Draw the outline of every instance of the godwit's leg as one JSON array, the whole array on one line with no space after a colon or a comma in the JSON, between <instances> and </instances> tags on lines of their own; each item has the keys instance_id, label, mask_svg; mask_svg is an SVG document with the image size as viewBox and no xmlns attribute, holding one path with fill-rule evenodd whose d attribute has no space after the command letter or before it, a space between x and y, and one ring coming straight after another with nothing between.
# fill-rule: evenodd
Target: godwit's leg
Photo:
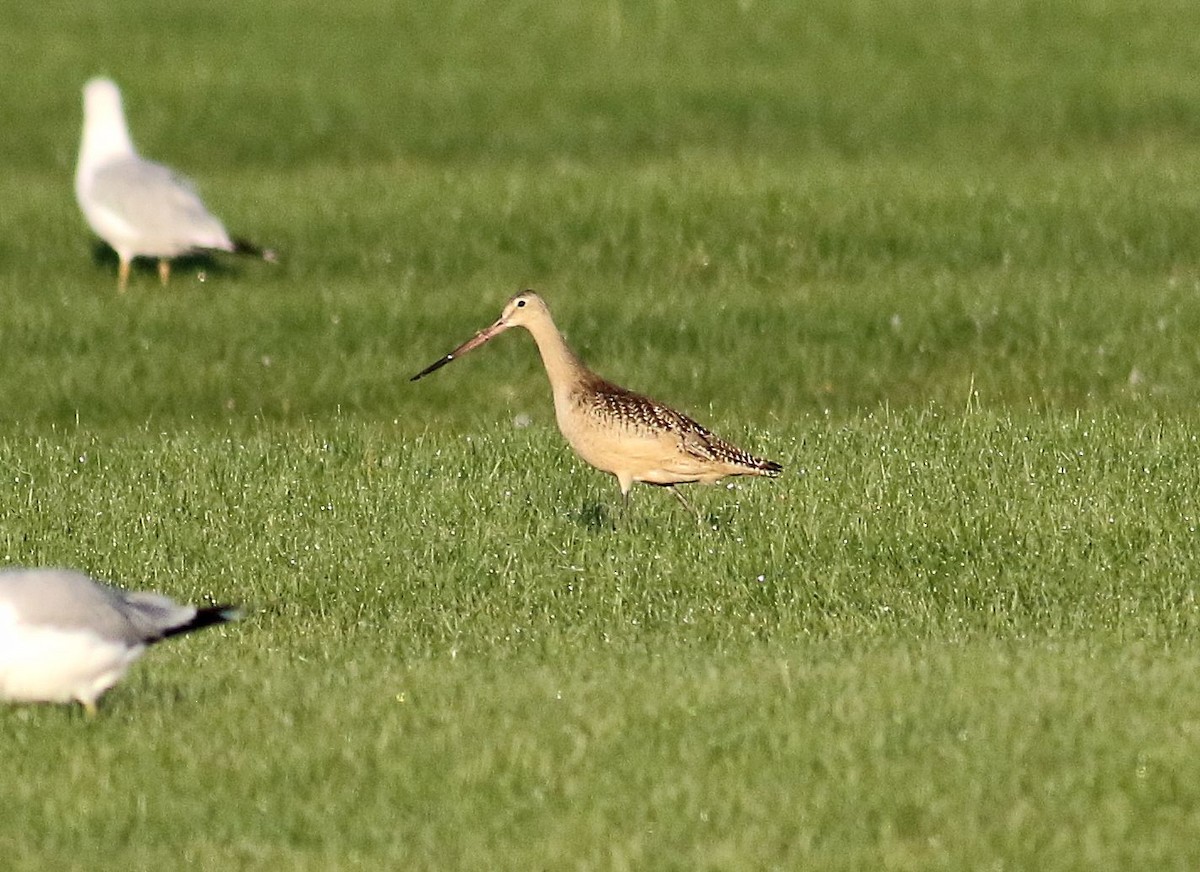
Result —
<instances>
[{"instance_id":1,"label":"godwit's leg","mask_svg":"<svg viewBox=\"0 0 1200 872\"><path fill-rule=\"evenodd\" d=\"M696 516L697 520L702 522L702 518L698 510L693 507L685 498L676 486L670 485L668 488L672 494L676 497L685 508Z\"/></svg>"},{"instance_id":2,"label":"godwit's leg","mask_svg":"<svg viewBox=\"0 0 1200 872\"><path fill-rule=\"evenodd\" d=\"M628 518L629 514L630 493L633 482L632 476L625 474L617 474L622 494L622 502L621 515L623 523Z\"/></svg>"},{"instance_id":3,"label":"godwit's leg","mask_svg":"<svg viewBox=\"0 0 1200 872\"><path fill-rule=\"evenodd\" d=\"M127 287L131 269L131 260L119 255L118 278L118 293L124 293Z\"/></svg>"},{"instance_id":4,"label":"godwit's leg","mask_svg":"<svg viewBox=\"0 0 1200 872\"><path fill-rule=\"evenodd\" d=\"M160 279L161 285L165 287L169 282L171 266L169 260L165 258L161 258L158 262L158 274Z\"/></svg>"}]
</instances>

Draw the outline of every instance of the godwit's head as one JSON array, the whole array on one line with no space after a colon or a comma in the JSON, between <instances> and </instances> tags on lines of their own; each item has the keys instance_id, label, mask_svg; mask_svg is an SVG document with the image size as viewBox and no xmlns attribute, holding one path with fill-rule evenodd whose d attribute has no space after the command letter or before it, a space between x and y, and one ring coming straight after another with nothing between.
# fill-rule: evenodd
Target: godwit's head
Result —
<instances>
[{"instance_id":1,"label":"godwit's head","mask_svg":"<svg viewBox=\"0 0 1200 872\"><path fill-rule=\"evenodd\" d=\"M542 298L535 292L528 290L514 296L508 301L499 319L490 326L480 331L473 337L411 378L410 380L415 381L435 371L451 361L482 345L499 334L513 327L529 327L539 321L549 319L549 310Z\"/></svg>"},{"instance_id":2,"label":"godwit's head","mask_svg":"<svg viewBox=\"0 0 1200 872\"><path fill-rule=\"evenodd\" d=\"M510 299L497 322L489 329L500 328L495 332L500 332L511 327L523 326L527 327L534 322L549 317L549 310L542 298L535 291L527 290Z\"/></svg>"}]
</instances>

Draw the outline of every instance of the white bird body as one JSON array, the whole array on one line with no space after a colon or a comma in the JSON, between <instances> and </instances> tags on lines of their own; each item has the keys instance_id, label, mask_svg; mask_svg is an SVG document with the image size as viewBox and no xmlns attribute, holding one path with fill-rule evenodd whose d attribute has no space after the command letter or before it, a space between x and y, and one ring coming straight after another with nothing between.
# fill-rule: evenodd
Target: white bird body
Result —
<instances>
[{"instance_id":1,"label":"white bird body","mask_svg":"<svg viewBox=\"0 0 1200 872\"><path fill-rule=\"evenodd\" d=\"M125 290L132 260L139 256L159 259L159 271L164 285L169 278L169 259L197 251L212 250L232 252L245 250L273 261L274 252L263 252L231 238L221 221L207 210L191 182L164 165L142 158L135 149L126 122L119 89L110 79L91 79L84 87L84 124L75 178L76 199L92 231L114 249L119 259L119 289Z\"/></svg>"},{"instance_id":2,"label":"white bird body","mask_svg":"<svg viewBox=\"0 0 1200 872\"><path fill-rule=\"evenodd\" d=\"M226 606L199 608L179 604L157 593L124 591L95 581L79 571L59 569L9 569L0 571L0 699L22 702L79 702L92 713L99 697L116 683L149 646L165 638L234 619L238 612Z\"/></svg>"},{"instance_id":3,"label":"white bird body","mask_svg":"<svg viewBox=\"0 0 1200 872\"><path fill-rule=\"evenodd\" d=\"M104 163L85 179L87 199L79 199L86 219L93 230L126 261L138 256L161 258L173 258L198 250L234 251L234 245L222 223L207 211L189 181L173 173L168 167L133 156L114 158Z\"/></svg>"},{"instance_id":4,"label":"white bird body","mask_svg":"<svg viewBox=\"0 0 1200 872\"><path fill-rule=\"evenodd\" d=\"M3 604L0 608L0 697L11 701L68 703L74 701L93 702L118 681L129 667L145 650L145 644L128 645L107 639L89 630L25 625L12 607Z\"/></svg>"}]
</instances>

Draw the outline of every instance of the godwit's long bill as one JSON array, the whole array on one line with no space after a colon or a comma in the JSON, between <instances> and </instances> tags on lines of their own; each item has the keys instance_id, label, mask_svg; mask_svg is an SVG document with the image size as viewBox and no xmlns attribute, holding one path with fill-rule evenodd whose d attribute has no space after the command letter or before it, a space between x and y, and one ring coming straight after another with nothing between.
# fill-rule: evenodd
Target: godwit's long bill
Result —
<instances>
[{"instance_id":1,"label":"godwit's long bill","mask_svg":"<svg viewBox=\"0 0 1200 872\"><path fill-rule=\"evenodd\" d=\"M649 398L612 384L589 370L568 347L541 296L528 290L509 300L498 320L411 378L414 382L473 350L512 327L523 327L533 334L552 388L557 425L572 448L586 463L615 476L626 499L634 481L668 487L685 483L712 483L728 476L751 475L777 476L783 469L778 463L757 457L728 443L687 416Z\"/></svg>"},{"instance_id":2,"label":"godwit's long bill","mask_svg":"<svg viewBox=\"0 0 1200 872\"><path fill-rule=\"evenodd\" d=\"M471 338L415 375L411 377L410 381L416 381L480 346L509 328L516 325L505 320L503 315L499 320L489 327L479 331Z\"/></svg>"}]
</instances>

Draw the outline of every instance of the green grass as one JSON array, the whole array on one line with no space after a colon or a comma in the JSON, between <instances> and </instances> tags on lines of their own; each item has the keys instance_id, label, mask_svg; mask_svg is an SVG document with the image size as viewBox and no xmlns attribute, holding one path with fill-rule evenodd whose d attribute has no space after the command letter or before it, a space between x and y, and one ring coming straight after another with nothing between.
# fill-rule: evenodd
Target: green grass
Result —
<instances>
[{"instance_id":1,"label":"green grass","mask_svg":"<svg viewBox=\"0 0 1200 872\"><path fill-rule=\"evenodd\" d=\"M247 2L151 15L132 1L7 10L0 34L0 69L9 97L0 131L0 560L66 566L184 598L246 603L246 620L153 650L107 698L94 722L68 707L1 708L0 850L9 869L415 869L1187 869L1196 867L1200 796L1197 620L1200 360L1200 102L1198 8L1186 3L756 2L549 4ZM786 468L783 478L691 491L702 525L659 490L638 487L624 516L615 482L575 460L554 429L549 392L528 336L508 336L415 386L407 377L495 318L507 296L525 286L543 291L574 347L605 376L673 404ZM82 81L103 71L122 83L135 139L147 154L184 168L233 230L280 248L281 265L202 259L181 264L165 292L146 268L118 298L113 260L97 250L70 197Z\"/></svg>"},{"instance_id":2,"label":"green grass","mask_svg":"<svg viewBox=\"0 0 1200 872\"><path fill-rule=\"evenodd\" d=\"M495 429L474 438L402 438L391 427L344 421L298 428L263 427L237 438L134 430L113 439L66 432L4 442L5 466L19 482L3 515L38 517L39 538L4 533L5 559L79 564L195 598L247 600L248 621L152 652L91 724L67 710L13 709L0 720L15 756L3 789L6 849L16 856L68 858L106 844L124 864L145 869L178 858L252 868L486 867L539 865L702 867L963 868L1003 859L1020 867L1159 866L1189 855L1194 813L1196 696L1195 507L1200 449L1186 424L1107 414L1093 419L923 412L869 416L851 425L809 419L797 434L762 440L790 463L790 479L695 493L706 528L657 491L637 491L632 515L613 529L616 488L565 455L552 432Z\"/></svg>"}]
</instances>

